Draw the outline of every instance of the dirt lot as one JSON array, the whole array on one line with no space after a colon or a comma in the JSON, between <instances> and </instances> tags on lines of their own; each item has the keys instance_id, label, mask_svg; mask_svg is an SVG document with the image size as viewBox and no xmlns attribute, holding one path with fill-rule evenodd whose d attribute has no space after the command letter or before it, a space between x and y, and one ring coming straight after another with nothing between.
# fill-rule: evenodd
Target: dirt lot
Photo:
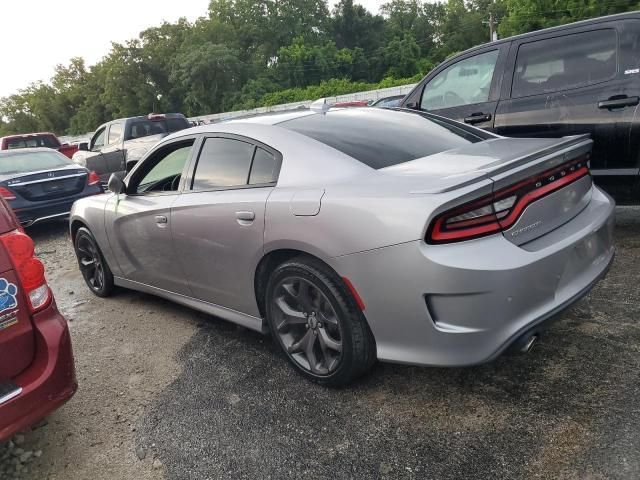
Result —
<instances>
[{"instance_id":1,"label":"dirt lot","mask_svg":"<svg viewBox=\"0 0 640 480\"><path fill-rule=\"evenodd\" d=\"M487 366L463 369L430 369L379 364L370 375L349 389L330 390L307 383L290 370L268 338L147 295L125 292L105 301L91 296L82 283L63 226L48 226L32 231L60 307L70 321L80 385L77 395L43 424L15 440L21 445L0 446L0 479L24 453L33 452L16 478L32 479L271 478L507 478L632 479L640 477L640 325L640 291L640 209L622 209L616 231L618 253L611 272L592 293L563 315L528 356L505 357Z\"/></svg>"}]
</instances>

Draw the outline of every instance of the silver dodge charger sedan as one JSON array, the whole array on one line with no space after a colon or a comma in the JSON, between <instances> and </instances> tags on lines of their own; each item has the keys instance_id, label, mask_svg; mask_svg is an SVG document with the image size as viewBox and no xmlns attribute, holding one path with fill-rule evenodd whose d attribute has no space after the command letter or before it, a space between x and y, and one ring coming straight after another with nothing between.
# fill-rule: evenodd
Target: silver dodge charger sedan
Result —
<instances>
[{"instance_id":1,"label":"silver dodge charger sedan","mask_svg":"<svg viewBox=\"0 0 640 480\"><path fill-rule=\"evenodd\" d=\"M487 362L510 347L527 350L547 320L580 298L604 275L613 257L613 201L593 184L588 167L592 141L583 136L548 139L503 138L441 117L414 111L370 108L296 111L182 130L163 139L125 176L111 176L108 194L76 201L69 223L79 266L89 288L98 296L109 296L116 285L157 295L273 336L293 366L311 380L330 385L345 384L369 369L376 360L435 366L463 366Z\"/></svg>"}]
</instances>

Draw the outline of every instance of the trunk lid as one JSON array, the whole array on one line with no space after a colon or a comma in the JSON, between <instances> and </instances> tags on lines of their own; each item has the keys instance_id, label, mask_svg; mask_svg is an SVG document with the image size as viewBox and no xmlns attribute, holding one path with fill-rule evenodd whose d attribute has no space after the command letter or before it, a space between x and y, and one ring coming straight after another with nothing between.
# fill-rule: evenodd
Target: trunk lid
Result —
<instances>
[{"instance_id":1,"label":"trunk lid","mask_svg":"<svg viewBox=\"0 0 640 480\"><path fill-rule=\"evenodd\" d=\"M32 322L22 288L3 244L0 241L0 382L11 379L23 371L32 363L35 352L35 342ZM19 224L4 200L0 200L0 235L16 229Z\"/></svg>"},{"instance_id":2,"label":"trunk lid","mask_svg":"<svg viewBox=\"0 0 640 480\"><path fill-rule=\"evenodd\" d=\"M73 166L60 169L35 172L18 176L13 176L4 179L3 183L11 190L23 198L30 201L41 201L57 199L75 195L81 192L86 185L88 172L84 169Z\"/></svg>"},{"instance_id":3,"label":"trunk lid","mask_svg":"<svg viewBox=\"0 0 640 480\"><path fill-rule=\"evenodd\" d=\"M387 174L411 177L411 193L422 194L450 192L483 180L491 180L494 199L503 201L492 207L507 205L513 201L513 209L504 214L504 218L499 217L502 233L512 243L520 245L537 238L571 220L587 206L591 198L592 181L588 171L588 162L593 143L587 134L557 139L495 138L379 170ZM578 164L581 172L576 172Z\"/></svg>"}]
</instances>

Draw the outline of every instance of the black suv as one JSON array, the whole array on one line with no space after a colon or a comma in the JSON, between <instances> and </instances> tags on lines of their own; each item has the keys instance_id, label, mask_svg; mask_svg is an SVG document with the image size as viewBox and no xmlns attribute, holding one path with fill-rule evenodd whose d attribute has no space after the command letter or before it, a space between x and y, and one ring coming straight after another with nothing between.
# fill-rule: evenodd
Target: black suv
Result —
<instances>
[{"instance_id":1,"label":"black suv","mask_svg":"<svg viewBox=\"0 0 640 480\"><path fill-rule=\"evenodd\" d=\"M508 38L468 50L444 62L426 76L402 102L401 107L428 111L507 136L552 137L589 133L595 141L591 166L595 180L620 200L639 200L640 196L638 177L640 164L640 116L637 108L640 101L640 11L588 20Z\"/></svg>"}]
</instances>

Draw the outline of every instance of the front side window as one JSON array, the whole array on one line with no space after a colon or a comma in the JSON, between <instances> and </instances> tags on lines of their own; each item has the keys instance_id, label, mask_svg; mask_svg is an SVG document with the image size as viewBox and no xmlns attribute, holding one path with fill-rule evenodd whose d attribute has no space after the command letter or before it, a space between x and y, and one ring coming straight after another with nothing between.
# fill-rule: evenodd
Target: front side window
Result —
<instances>
[{"instance_id":1,"label":"front side window","mask_svg":"<svg viewBox=\"0 0 640 480\"><path fill-rule=\"evenodd\" d=\"M150 157L144 162L150 166L146 168L143 164L143 175L136 189L136 193L163 192L168 192L177 191L184 168L188 159L194 142L191 140L166 147Z\"/></svg>"},{"instance_id":2,"label":"front side window","mask_svg":"<svg viewBox=\"0 0 640 480\"><path fill-rule=\"evenodd\" d=\"M198 161L193 180L193 190L209 190L219 188L247 185L255 147L251 144L238 140L226 138L207 138L203 146Z\"/></svg>"},{"instance_id":3,"label":"front side window","mask_svg":"<svg viewBox=\"0 0 640 480\"><path fill-rule=\"evenodd\" d=\"M578 88L606 81L614 76L617 70L616 46L617 37L614 29L605 29L536 41L521 45L518 50L511 97L517 98Z\"/></svg>"},{"instance_id":4,"label":"front side window","mask_svg":"<svg viewBox=\"0 0 640 480\"><path fill-rule=\"evenodd\" d=\"M108 144L111 145L117 142L121 139L122 131L122 125L120 124L112 124L110 127L108 140L109 138Z\"/></svg>"},{"instance_id":5,"label":"front side window","mask_svg":"<svg viewBox=\"0 0 640 480\"><path fill-rule=\"evenodd\" d=\"M91 151L97 151L104 147L106 128L107 127L103 128L93 137L91 147Z\"/></svg>"},{"instance_id":6,"label":"front side window","mask_svg":"<svg viewBox=\"0 0 640 480\"><path fill-rule=\"evenodd\" d=\"M425 87L421 101L421 110L435 110L485 102L489 100L490 90L499 51L494 50L459 61L437 74Z\"/></svg>"}]
</instances>

